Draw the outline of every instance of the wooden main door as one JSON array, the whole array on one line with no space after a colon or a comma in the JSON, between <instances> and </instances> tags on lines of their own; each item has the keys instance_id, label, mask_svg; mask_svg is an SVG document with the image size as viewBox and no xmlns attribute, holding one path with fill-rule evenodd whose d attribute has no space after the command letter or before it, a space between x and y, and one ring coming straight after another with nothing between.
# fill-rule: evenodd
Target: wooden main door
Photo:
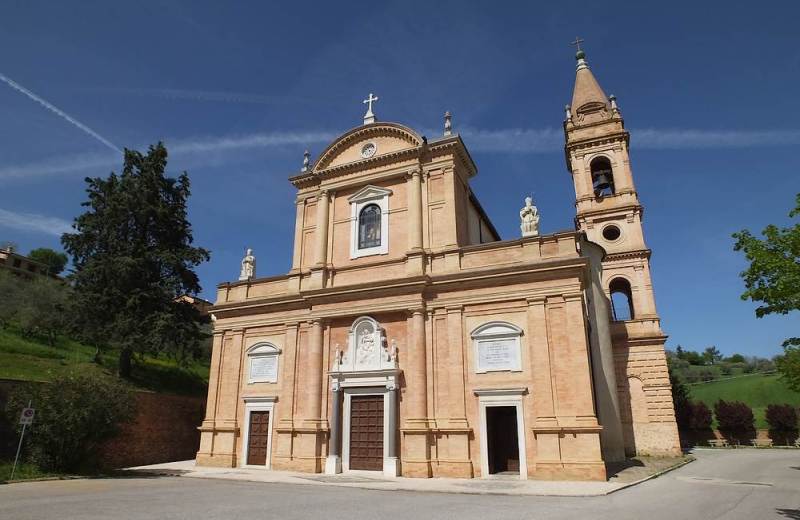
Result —
<instances>
[{"instance_id":1,"label":"wooden main door","mask_svg":"<svg viewBox=\"0 0 800 520\"><path fill-rule=\"evenodd\" d=\"M250 417L248 438L247 465L266 465L269 430L269 411L250 411Z\"/></svg>"},{"instance_id":2,"label":"wooden main door","mask_svg":"<svg viewBox=\"0 0 800 520\"><path fill-rule=\"evenodd\" d=\"M351 411L350 424L349 468L355 470L370 470L383 471L383 435L384 413L384 395L355 395L351 397L350 407Z\"/></svg>"}]
</instances>

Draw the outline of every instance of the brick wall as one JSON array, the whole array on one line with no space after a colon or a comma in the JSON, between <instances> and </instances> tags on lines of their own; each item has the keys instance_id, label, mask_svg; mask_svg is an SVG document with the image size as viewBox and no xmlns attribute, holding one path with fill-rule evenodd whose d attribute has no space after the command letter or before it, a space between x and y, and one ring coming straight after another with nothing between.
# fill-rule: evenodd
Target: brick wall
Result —
<instances>
[{"instance_id":1,"label":"brick wall","mask_svg":"<svg viewBox=\"0 0 800 520\"><path fill-rule=\"evenodd\" d=\"M205 409L205 398L137 392L137 414L135 420L124 426L118 435L104 443L99 449L99 459L104 467L114 468L134 466L189 459L193 459L199 448L199 432L197 428L203 420Z\"/></svg>"},{"instance_id":2,"label":"brick wall","mask_svg":"<svg viewBox=\"0 0 800 520\"><path fill-rule=\"evenodd\" d=\"M123 426L119 434L106 442L98 449L98 458L104 467L113 468L152 464L194 458L199 446L199 432L197 428L202 421L205 409L205 398L142 392L135 392L137 413L134 420ZM14 428L14 421L8 422L0 412L0 459L13 457L18 438ZM0 380L0 410L4 410L8 395L15 386L26 383L20 381Z\"/></svg>"}]
</instances>

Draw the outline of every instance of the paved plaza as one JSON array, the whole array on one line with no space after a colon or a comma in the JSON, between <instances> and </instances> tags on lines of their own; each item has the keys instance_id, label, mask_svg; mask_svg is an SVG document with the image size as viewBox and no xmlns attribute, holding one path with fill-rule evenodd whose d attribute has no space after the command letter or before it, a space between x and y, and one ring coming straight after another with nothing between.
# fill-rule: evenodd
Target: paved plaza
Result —
<instances>
[{"instance_id":1,"label":"paved plaza","mask_svg":"<svg viewBox=\"0 0 800 520\"><path fill-rule=\"evenodd\" d=\"M696 461L659 477L605 496L585 497L515 496L374 490L336 485L309 485L255 482L217 478L193 478L164 476L36 482L0 486L0 519L17 520L50 519L70 520L117 519L180 519L203 518L207 520L239 518L279 519L339 519L368 518L393 519L424 518L469 520L474 519L648 519L800 519L800 450L741 449L737 450L697 450ZM494 488L502 487L503 482L492 482Z\"/></svg>"}]
</instances>

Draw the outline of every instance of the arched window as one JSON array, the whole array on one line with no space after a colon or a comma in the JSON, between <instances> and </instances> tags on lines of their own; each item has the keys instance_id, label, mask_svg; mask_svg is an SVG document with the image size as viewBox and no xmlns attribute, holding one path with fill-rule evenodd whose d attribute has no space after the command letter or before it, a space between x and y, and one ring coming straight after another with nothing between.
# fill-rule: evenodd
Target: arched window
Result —
<instances>
[{"instance_id":1,"label":"arched window","mask_svg":"<svg viewBox=\"0 0 800 520\"><path fill-rule=\"evenodd\" d=\"M604 157L596 157L590 164L592 183L595 196L600 197L611 195L615 193L613 174L611 164L608 158Z\"/></svg>"},{"instance_id":2,"label":"arched window","mask_svg":"<svg viewBox=\"0 0 800 520\"><path fill-rule=\"evenodd\" d=\"M614 321L624 321L634 319L634 312L631 288L630 283L623 278L617 278L611 281L609 287L611 295L612 313Z\"/></svg>"},{"instance_id":3,"label":"arched window","mask_svg":"<svg viewBox=\"0 0 800 520\"><path fill-rule=\"evenodd\" d=\"M381 246L381 208L376 204L369 204L360 211L358 222L358 245L359 249L365 249Z\"/></svg>"}]
</instances>

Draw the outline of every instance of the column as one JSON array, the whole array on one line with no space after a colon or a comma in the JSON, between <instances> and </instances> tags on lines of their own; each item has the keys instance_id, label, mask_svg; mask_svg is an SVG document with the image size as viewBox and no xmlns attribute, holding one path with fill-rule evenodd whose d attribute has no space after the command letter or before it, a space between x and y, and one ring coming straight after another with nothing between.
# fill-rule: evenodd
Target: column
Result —
<instances>
[{"instance_id":1,"label":"column","mask_svg":"<svg viewBox=\"0 0 800 520\"><path fill-rule=\"evenodd\" d=\"M555 415L554 384L551 366L551 351L548 338L548 327L545 309L546 298L542 296L528 299L527 317L528 337L531 365L531 371L533 375L533 386L532 391L534 408L535 426L553 426L558 424Z\"/></svg>"},{"instance_id":2,"label":"column","mask_svg":"<svg viewBox=\"0 0 800 520\"><path fill-rule=\"evenodd\" d=\"M317 267L324 267L327 262L328 223L329 215L329 195L327 190L322 190L319 196L317 204L316 226L315 235L315 259Z\"/></svg>"},{"instance_id":3,"label":"column","mask_svg":"<svg viewBox=\"0 0 800 520\"><path fill-rule=\"evenodd\" d=\"M383 470L384 476L393 477L398 476L397 453L397 388L395 382L387 383L387 407L385 412L387 415L387 445L385 448L384 465Z\"/></svg>"},{"instance_id":4,"label":"column","mask_svg":"<svg viewBox=\"0 0 800 520\"><path fill-rule=\"evenodd\" d=\"M311 323L311 328L306 359L307 375L305 379L307 383L305 413L303 418L312 423L315 427L319 425L321 412L321 403L322 381L323 376L322 369L323 361L322 357L323 351L323 321L315 318Z\"/></svg>"},{"instance_id":5,"label":"column","mask_svg":"<svg viewBox=\"0 0 800 520\"><path fill-rule=\"evenodd\" d=\"M408 247L410 251L415 251L422 248L422 218L421 195L421 172L418 170L413 170L408 176L407 191L408 189L408 221L409 225L408 236Z\"/></svg>"},{"instance_id":6,"label":"column","mask_svg":"<svg viewBox=\"0 0 800 520\"><path fill-rule=\"evenodd\" d=\"M410 372L410 400L409 413L411 419L427 419L427 360L425 330L425 309L414 309L412 313L411 333Z\"/></svg>"},{"instance_id":7,"label":"column","mask_svg":"<svg viewBox=\"0 0 800 520\"><path fill-rule=\"evenodd\" d=\"M301 257L303 234L303 226L305 215L305 200L298 200L296 203L296 217L294 239L294 243L292 265L292 270L299 270L301 266Z\"/></svg>"},{"instance_id":8,"label":"column","mask_svg":"<svg viewBox=\"0 0 800 520\"><path fill-rule=\"evenodd\" d=\"M328 456L326 461L325 474L336 474L341 473L341 439L342 417L342 392L339 383L334 381L332 385L332 408L330 420L330 435L328 447Z\"/></svg>"}]
</instances>

